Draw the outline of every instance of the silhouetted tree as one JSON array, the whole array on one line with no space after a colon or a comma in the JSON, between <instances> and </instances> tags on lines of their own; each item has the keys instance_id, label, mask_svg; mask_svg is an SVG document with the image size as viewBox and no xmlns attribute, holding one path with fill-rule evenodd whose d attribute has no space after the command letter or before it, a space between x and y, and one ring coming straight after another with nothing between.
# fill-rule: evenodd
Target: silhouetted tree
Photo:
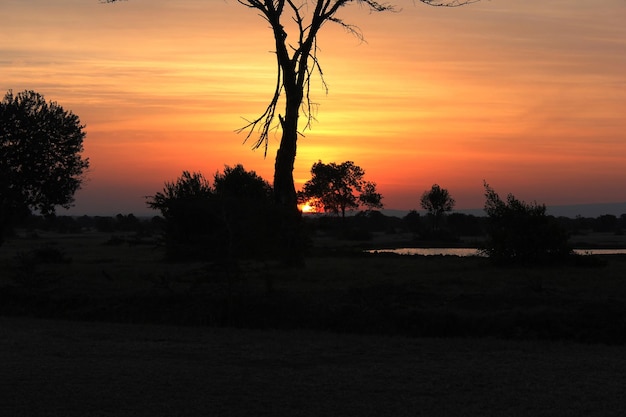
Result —
<instances>
[{"instance_id":1,"label":"silhouetted tree","mask_svg":"<svg viewBox=\"0 0 626 417\"><path fill-rule=\"evenodd\" d=\"M223 198L238 200L243 203L248 201L257 203L261 202L265 203L272 197L272 189L271 185L254 171L246 171L243 165L239 164L234 167L226 166L223 173L216 172L214 176L214 186L215 192Z\"/></svg>"},{"instance_id":2,"label":"silhouetted tree","mask_svg":"<svg viewBox=\"0 0 626 417\"><path fill-rule=\"evenodd\" d=\"M223 173L216 173L214 177L214 189L219 207L220 220L225 225L225 234L223 243L229 244L229 257L276 257L277 242L276 226L280 220L273 198L273 189L269 183L253 171L246 171L242 165L237 165L233 168L226 166Z\"/></svg>"},{"instance_id":3,"label":"silhouetted tree","mask_svg":"<svg viewBox=\"0 0 626 417\"><path fill-rule=\"evenodd\" d=\"M376 184L373 182L364 182L363 184L361 193L359 195L359 202L361 206L367 207L370 211L378 208L383 208L382 199L382 194L378 193L376 189ZM372 216L377 216L376 214Z\"/></svg>"},{"instance_id":4,"label":"silhouetted tree","mask_svg":"<svg viewBox=\"0 0 626 417\"><path fill-rule=\"evenodd\" d=\"M411 210L408 214L403 217L403 222L408 230L414 234L418 234L420 230L421 224L420 214L415 210Z\"/></svg>"},{"instance_id":5,"label":"silhouetted tree","mask_svg":"<svg viewBox=\"0 0 626 417\"><path fill-rule=\"evenodd\" d=\"M337 214L341 213L342 218L345 218L345 212L363 206L370 208L382 208L382 195L376 192L376 183L363 181L364 170L349 160L338 165L334 163L325 164L321 161L314 163L311 169L312 178L304 184L303 189L299 194L299 199L302 203L307 201L318 209Z\"/></svg>"},{"instance_id":6,"label":"silhouetted tree","mask_svg":"<svg viewBox=\"0 0 626 417\"><path fill-rule=\"evenodd\" d=\"M487 230L488 234L488 240L484 249L491 259L498 263L509 263L514 262L528 264L544 263L562 259L573 252L568 245L568 235L553 216L546 215L546 206L535 203L528 204L515 198L512 194L508 195L507 200L503 201L495 191L485 182L484 184L486 201L484 209L488 216Z\"/></svg>"},{"instance_id":7,"label":"silhouetted tree","mask_svg":"<svg viewBox=\"0 0 626 417\"><path fill-rule=\"evenodd\" d=\"M299 130L298 125L301 108L307 119L304 130L309 127L313 119L314 105L310 97L310 85L311 77L316 71L320 76L322 84L326 89L318 56L317 35L325 23L329 22L338 24L358 37L363 38L358 28L346 22L338 16L338 11L347 6L356 5L364 6L373 12L394 11L393 5L367 0L237 0L240 4L256 11L268 24L274 38L276 50L277 78L273 96L264 112L241 129L249 131L247 140L254 132L258 132L258 138L254 144L254 148L263 147L266 154L270 131L275 127L282 128L282 138L276 155L273 187L276 201L290 210L294 214L298 213L297 206L297 197L294 185L293 174ZM479 0L418 0L422 3L432 6L456 7ZM284 114L277 114L279 99L284 95ZM109 3L120 0L104 0ZM287 216L296 221L296 216Z\"/></svg>"},{"instance_id":8,"label":"silhouetted tree","mask_svg":"<svg viewBox=\"0 0 626 417\"><path fill-rule=\"evenodd\" d=\"M44 215L54 214L56 206L70 207L74 200L73 195L81 186L84 174L89 166L89 160L82 158L83 142L86 135L78 117L55 102L46 102L42 95L33 91L24 91L15 95L9 90L0 103L0 246L7 230L15 218L35 210Z\"/></svg>"},{"instance_id":9,"label":"silhouetted tree","mask_svg":"<svg viewBox=\"0 0 626 417\"><path fill-rule=\"evenodd\" d=\"M442 188L438 185L434 184L429 191L425 191L422 195L420 200L421 206L423 209L427 210L434 220L434 229L435 231L439 230L441 220L445 213L451 211L455 204L455 200L452 198L447 189Z\"/></svg>"},{"instance_id":10,"label":"silhouetted tree","mask_svg":"<svg viewBox=\"0 0 626 417\"><path fill-rule=\"evenodd\" d=\"M212 186L200 173L190 173L186 171L174 182L165 184L164 190L148 198L147 206L161 211L166 223L166 241L169 258L180 259L189 258L206 260L231 261L242 258L257 256L277 256L275 224L279 221L275 207L271 185L253 171L246 171L242 165L238 165L233 168L226 166L223 173L216 172Z\"/></svg>"},{"instance_id":11,"label":"silhouetted tree","mask_svg":"<svg viewBox=\"0 0 626 417\"><path fill-rule=\"evenodd\" d=\"M150 208L159 210L165 220L165 239L168 255L171 259L198 258L207 257L207 251L215 245L218 224L213 207L215 197L211 186L201 173L191 173L184 170L182 174L175 182L166 182L162 191L147 198L147 204Z\"/></svg>"}]
</instances>

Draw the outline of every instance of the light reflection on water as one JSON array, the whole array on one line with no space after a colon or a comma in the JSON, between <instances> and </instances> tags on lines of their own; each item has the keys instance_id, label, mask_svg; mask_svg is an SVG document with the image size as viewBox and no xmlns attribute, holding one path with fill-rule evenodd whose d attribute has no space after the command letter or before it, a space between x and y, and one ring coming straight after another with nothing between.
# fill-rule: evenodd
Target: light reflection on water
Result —
<instances>
[{"instance_id":1,"label":"light reflection on water","mask_svg":"<svg viewBox=\"0 0 626 417\"><path fill-rule=\"evenodd\" d=\"M478 249L472 248L398 248L394 249L388 249L368 250L369 253L391 253L403 255L411 255L434 256L440 255L447 256L457 256L461 257L478 256L482 256ZM603 255L626 254L626 249L574 249L575 253L583 255Z\"/></svg>"}]
</instances>

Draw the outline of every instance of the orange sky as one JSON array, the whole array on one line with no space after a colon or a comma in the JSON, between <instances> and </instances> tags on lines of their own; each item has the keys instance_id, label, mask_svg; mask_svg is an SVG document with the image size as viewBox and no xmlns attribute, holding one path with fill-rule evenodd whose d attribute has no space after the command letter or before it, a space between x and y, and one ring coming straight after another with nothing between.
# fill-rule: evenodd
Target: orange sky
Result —
<instances>
[{"instance_id":1,"label":"orange sky","mask_svg":"<svg viewBox=\"0 0 626 417\"><path fill-rule=\"evenodd\" d=\"M342 9L339 16L361 28L367 42L363 44L336 25L325 25L319 39L319 57L330 89L326 96L319 82L313 81L313 100L320 104L317 121L299 142L295 171L296 189L310 177L309 169L319 159L325 162L353 161L365 169L367 178L377 183L387 209L419 209L419 195L436 182L451 192L459 209L483 207L483 178L502 195L511 192L521 199L555 205L626 201L626 3L622 0L491 0L456 9L435 8L402 0L395 1L402 9L401 13L371 14L357 5ZM210 178L216 170L239 163L271 181L278 136L271 142L266 160L234 131L263 111L273 91L275 69L271 34L262 18L233 0L134 0L106 5L94 0L7 0L0 2L0 93L33 89L77 114L86 126L85 154L91 159L91 171L71 213L79 214L150 213L143 197L161 190L164 182L176 179L183 170L200 171Z\"/></svg>"}]
</instances>

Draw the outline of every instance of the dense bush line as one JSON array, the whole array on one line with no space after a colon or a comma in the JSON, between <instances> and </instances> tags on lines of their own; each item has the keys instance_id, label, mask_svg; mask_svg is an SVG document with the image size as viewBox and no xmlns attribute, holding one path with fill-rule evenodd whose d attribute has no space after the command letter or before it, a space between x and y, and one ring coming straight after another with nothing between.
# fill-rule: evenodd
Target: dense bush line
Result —
<instances>
[{"instance_id":1,"label":"dense bush line","mask_svg":"<svg viewBox=\"0 0 626 417\"><path fill-rule=\"evenodd\" d=\"M310 329L346 333L400 335L419 337L492 337L512 339L541 339L614 344L626 344L626 303L618 291L607 290L603 295L574 288L570 291L554 283L552 277L571 273L577 269L573 266L563 269L553 267L529 271L519 268L499 269L479 260L455 260L449 268L441 272L441 288L414 281L390 282L383 279L341 286L316 285L314 280L289 284L279 279L274 284L266 286L258 280L212 281L198 291L138 291L116 295L74 295L16 286L0 287L0 314L64 319L143 323L160 323L196 326L228 326L246 328ZM485 284L480 284L482 274L502 276L505 281L492 290ZM462 275L466 269L477 276L462 284L466 287L461 291L455 283L445 281ZM438 267L437 260L424 260L425 267L434 275ZM620 260L616 269L602 275L611 279L625 264ZM599 285L622 285L615 282L590 283L589 288ZM342 262L334 258L322 262ZM353 262L367 262L367 257ZM395 260L384 257L389 263Z\"/></svg>"}]
</instances>

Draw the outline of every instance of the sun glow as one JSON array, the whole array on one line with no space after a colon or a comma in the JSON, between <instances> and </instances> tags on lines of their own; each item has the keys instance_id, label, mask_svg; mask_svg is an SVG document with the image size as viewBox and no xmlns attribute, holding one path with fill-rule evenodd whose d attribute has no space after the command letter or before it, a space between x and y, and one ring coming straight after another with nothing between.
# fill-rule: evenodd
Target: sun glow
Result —
<instances>
[{"instance_id":1,"label":"sun glow","mask_svg":"<svg viewBox=\"0 0 626 417\"><path fill-rule=\"evenodd\" d=\"M317 211L316 207L310 204L310 202L304 202L306 203L299 204L298 209L303 213L316 213Z\"/></svg>"}]
</instances>

